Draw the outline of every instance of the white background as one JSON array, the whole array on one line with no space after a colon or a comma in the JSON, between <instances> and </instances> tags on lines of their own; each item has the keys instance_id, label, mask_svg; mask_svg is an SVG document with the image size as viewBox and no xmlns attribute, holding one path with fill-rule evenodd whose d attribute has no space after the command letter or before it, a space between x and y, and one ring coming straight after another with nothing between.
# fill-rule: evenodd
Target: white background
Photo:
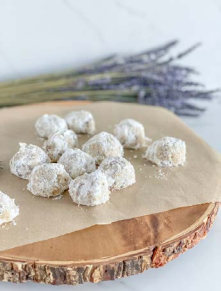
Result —
<instances>
[{"instance_id":1,"label":"white background","mask_svg":"<svg viewBox=\"0 0 221 291\"><path fill-rule=\"evenodd\" d=\"M183 49L199 41L203 43L202 47L182 61L186 64L196 67L201 73L200 79L209 87L221 87L221 0L156 0L152 1L142 0L80 0L0 0L0 80L23 77L58 69L81 65L115 52L128 53L136 52L177 38L181 41L179 49ZM30 283L19 285L7 283L0 283L0 290L73 290L114 290L187 291L221 290L221 214L219 214L214 226L206 239L197 246L163 268L147 271L142 274L112 282L103 282L95 285L89 284L74 287L70 286L55 287ZM208 110L202 117L194 119L184 119L188 124L211 145L221 152L221 102L218 98L209 105Z\"/></svg>"}]
</instances>

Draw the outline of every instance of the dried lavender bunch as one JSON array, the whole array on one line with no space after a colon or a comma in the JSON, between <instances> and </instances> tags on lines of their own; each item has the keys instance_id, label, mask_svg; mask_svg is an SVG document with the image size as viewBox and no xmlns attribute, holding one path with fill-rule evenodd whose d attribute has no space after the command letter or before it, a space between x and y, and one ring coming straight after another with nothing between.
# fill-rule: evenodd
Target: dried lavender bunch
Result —
<instances>
[{"instance_id":1,"label":"dried lavender bunch","mask_svg":"<svg viewBox=\"0 0 221 291\"><path fill-rule=\"evenodd\" d=\"M156 105L165 107L180 115L197 116L206 109L192 104L190 100L209 100L213 98L214 94L218 90L205 90L200 83L192 81L192 76L197 73L194 69L177 64L177 60L182 58L194 50L198 44L190 48L174 57L169 57L169 53L174 46L178 44L176 40L159 47L137 54L129 56L124 56L114 55L93 64L84 67L78 70L72 70L56 74L45 75L27 79L4 83L0 83L0 106L9 106L50 100L71 99L82 99L98 101L101 100L110 100L128 102L137 102L144 104Z\"/></svg>"}]
</instances>

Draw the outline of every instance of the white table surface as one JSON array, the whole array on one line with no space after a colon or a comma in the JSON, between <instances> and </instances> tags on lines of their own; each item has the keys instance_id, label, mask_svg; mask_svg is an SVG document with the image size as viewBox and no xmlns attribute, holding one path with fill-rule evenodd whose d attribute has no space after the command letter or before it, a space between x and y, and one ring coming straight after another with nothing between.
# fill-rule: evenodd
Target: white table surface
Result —
<instances>
[{"instance_id":1,"label":"white table surface","mask_svg":"<svg viewBox=\"0 0 221 291\"><path fill-rule=\"evenodd\" d=\"M139 0L111 0L107 1L97 0L84 0L80 1L72 0L0 0L0 80L21 77L88 62L114 52L135 52L178 37L181 41L181 49L198 41L203 41L203 46L197 52L187 57L184 63L198 68L202 74L200 79L208 86L220 87L221 73L221 39L220 35L221 17L221 0L157 0L153 1ZM162 268L149 270L141 274L111 282L104 282L97 284L86 284L79 286L61 286L57 287L30 283L16 285L11 283L0 283L0 290L8 291L17 290L85 290L104 290L173 291L205 291L210 290L221 291L221 213L219 213L214 225L207 238L201 242L195 247ZM216 100L209 105L208 111L199 118L192 119L188 118L183 120L217 150L221 152L221 100Z\"/></svg>"}]
</instances>

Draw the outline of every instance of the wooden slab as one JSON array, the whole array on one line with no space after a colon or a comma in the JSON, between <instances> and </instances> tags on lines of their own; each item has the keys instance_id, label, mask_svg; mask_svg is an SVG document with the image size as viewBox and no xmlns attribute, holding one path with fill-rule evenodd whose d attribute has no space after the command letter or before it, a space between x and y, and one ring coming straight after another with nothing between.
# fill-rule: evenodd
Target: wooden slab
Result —
<instances>
[{"instance_id":1,"label":"wooden slab","mask_svg":"<svg viewBox=\"0 0 221 291\"><path fill-rule=\"evenodd\" d=\"M176 209L161 213L120 221L107 225L98 225L82 230L51 239L0 252L0 280L4 281L19 282L24 282L28 280L53 284L77 284L85 282L96 282L124 277L142 272L150 267L158 267L162 266L193 246L205 237L215 218L218 208L218 204L212 203ZM73 106L73 102L69 102Z\"/></svg>"}]
</instances>

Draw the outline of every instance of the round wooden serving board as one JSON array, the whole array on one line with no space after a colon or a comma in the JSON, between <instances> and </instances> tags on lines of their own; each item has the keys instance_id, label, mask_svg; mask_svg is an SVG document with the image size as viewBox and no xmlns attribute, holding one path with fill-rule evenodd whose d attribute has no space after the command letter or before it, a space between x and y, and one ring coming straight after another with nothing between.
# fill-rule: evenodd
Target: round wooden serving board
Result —
<instances>
[{"instance_id":1,"label":"round wooden serving board","mask_svg":"<svg viewBox=\"0 0 221 291\"><path fill-rule=\"evenodd\" d=\"M77 284L87 282L98 282L104 280L111 280L139 273L151 267L156 268L162 266L195 245L206 236L215 218L218 208L218 204L210 203L195 206L180 208L164 212L116 222L106 225L97 225L78 231L55 238L26 245L12 249L0 252L0 280L4 281L19 282L24 282L29 280L51 284ZM73 106L75 102L69 102Z\"/></svg>"}]
</instances>

